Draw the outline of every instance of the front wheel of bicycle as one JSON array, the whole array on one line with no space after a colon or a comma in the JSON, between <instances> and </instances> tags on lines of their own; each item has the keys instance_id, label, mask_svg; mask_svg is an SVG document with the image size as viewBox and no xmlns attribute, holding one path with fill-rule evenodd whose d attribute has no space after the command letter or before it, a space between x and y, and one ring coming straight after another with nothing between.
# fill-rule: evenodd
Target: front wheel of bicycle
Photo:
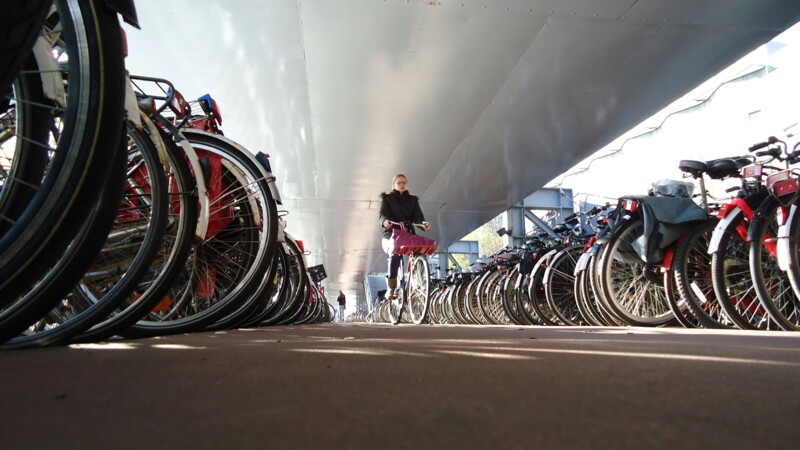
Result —
<instances>
[{"instance_id":1,"label":"front wheel of bicycle","mask_svg":"<svg viewBox=\"0 0 800 450\"><path fill-rule=\"evenodd\" d=\"M412 257L408 288L408 294L409 312L413 323L418 325L423 323L426 319L428 310L430 294L430 271L428 262L426 257L418 255Z\"/></svg>"}]
</instances>

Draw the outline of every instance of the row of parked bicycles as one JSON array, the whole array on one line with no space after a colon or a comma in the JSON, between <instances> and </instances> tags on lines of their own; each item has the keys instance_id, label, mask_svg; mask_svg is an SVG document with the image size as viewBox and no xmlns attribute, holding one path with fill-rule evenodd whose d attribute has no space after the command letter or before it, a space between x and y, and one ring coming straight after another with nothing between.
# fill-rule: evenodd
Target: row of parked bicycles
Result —
<instances>
[{"instance_id":1,"label":"row of parked bicycles","mask_svg":"<svg viewBox=\"0 0 800 450\"><path fill-rule=\"evenodd\" d=\"M308 274L302 242L286 232L280 196L267 154L252 152L222 134L220 108L210 95L188 102L168 80L127 74L124 65L126 46L117 15L137 26L134 2L118 0L35 0L8 3L0 20L0 170L0 349L103 340L113 336L140 337L249 326L330 321L334 314L318 284Z\"/></svg>"},{"instance_id":2,"label":"row of parked bicycles","mask_svg":"<svg viewBox=\"0 0 800 450\"><path fill-rule=\"evenodd\" d=\"M433 282L424 322L444 324L589 325L598 326L670 326L800 331L800 266L798 245L800 234L798 183L800 172L794 166L800 159L800 143L789 149L785 142L772 137L751 147L746 155L709 161L680 161L678 169L691 181L658 181L647 195L624 196L617 203L574 214L550 232L527 238L524 245L499 251L490 257L481 259L467 270ZM706 183L732 179L737 183L726 190L731 199L712 199L708 194ZM375 308L375 321L392 322L389 301ZM420 323L419 318L406 313L402 321ZM692 195L696 185L700 193Z\"/></svg>"}]
</instances>

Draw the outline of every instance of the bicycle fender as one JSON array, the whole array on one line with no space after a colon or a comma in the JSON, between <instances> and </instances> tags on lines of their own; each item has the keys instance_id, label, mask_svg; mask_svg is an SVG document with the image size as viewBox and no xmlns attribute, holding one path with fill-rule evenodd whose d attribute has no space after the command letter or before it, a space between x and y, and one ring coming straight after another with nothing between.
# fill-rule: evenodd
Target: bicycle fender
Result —
<instances>
[{"instance_id":1,"label":"bicycle fender","mask_svg":"<svg viewBox=\"0 0 800 450\"><path fill-rule=\"evenodd\" d=\"M723 219L719 221L714 230L708 246L708 254L710 255L716 253L719 249L720 244L725 231L730 223L737 219L742 213L741 209L738 207L732 207Z\"/></svg>"},{"instance_id":2,"label":"bicycle fender","mask_svg":"<svg viewBox=\"0 0 800 450\"><path fill-rule=\"evenodd\" d=\"M133 0L105 0L106 6L113 11L121 15L124 21L138 29L141 29L138 21L138 17Z\"/></svg>"},{"instance_id":3,"label":"bicycle fender","mask_svg":"<svg viewBox=\"0 0 800 450\"><path fill-rule=\"evenodd\" d=\"M784 224L779 226L777 236L777 256L780 269L787 272L791 267L791 259L789 256L792 250L790 231L792 228L793 221L798 220L797 207L795 204L791 204L788 216Z\"/></svg>"},{"instance_id":4,"label":"bicycle fender","mask_svg":"<svg viewBox=\"0 0 800 450\"><path fill-rule=\"evenodd\" d=\"M593 254L589 251L588 251L581 254L581 255L576 263L573 273L574 276L577 276L581 272L585 270L588 265L589 260Z\"/></svg>"},{"instance_id":5,"label":"bicycle fender","mask_svg":"<svg viewBox=\"0 0 800 450\"><path fill-rule=\"evenodd\" d=\"M771 196L764 199L753 212L753 215L750 223L748 227L747 240L752 242L754 230L761 222L768 219L764 216L766 212L774 208L778 201L773 197Z\"/></svg>"},{"instance_id":6,"label":"bicycle fender","mask_svg":"<svg viewBox=\"0 0 800 450\"><path fill-rule=\"evenodd\" d=\"M42 85L44 95L62 108L66 108L66 92L63 79L57 63L51 53L52 43L47 40L44 36L39 36L34 44L33 51L36 61L41 73Z\"/></svg>"}]
</instances>

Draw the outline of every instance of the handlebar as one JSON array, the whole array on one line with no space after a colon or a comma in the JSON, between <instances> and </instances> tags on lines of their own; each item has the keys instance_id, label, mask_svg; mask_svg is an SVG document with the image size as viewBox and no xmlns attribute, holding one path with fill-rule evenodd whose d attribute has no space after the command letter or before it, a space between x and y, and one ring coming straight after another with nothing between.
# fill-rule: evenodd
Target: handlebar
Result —
<instances>
[{"instance_id":1,"label":"handlebar","mask_svg":"<svg viewBox=\"0 0 800 450\"><path fill-rule=\"evenodd\" d=\"M747 149L751 152L753 152L760 149L779 142L779 140L774 136L770 136L766 141L759 143L755 144Z\"/></svg>"},{"instance_id":2,"label":"handlebar","mask_svg":"<svg viewBox=\"0 0 800 450\"><path fill-rule=\"evenodd\" d=\"M415 226L421 229L423 229L428 226L431 225L426 221L421 222L423 223L402 222L397 222L389 220L388 221L389 223L394 225L398 225L402 227L409 225Z\"/></svg>"}]
</instances>

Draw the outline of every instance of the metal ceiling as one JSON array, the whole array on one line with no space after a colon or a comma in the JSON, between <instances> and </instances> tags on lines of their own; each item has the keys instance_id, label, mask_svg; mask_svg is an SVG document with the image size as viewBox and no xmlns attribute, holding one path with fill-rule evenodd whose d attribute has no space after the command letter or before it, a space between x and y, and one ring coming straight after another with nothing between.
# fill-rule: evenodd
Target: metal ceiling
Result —
<instances>
[{"instance_id":1,"label":"metal ceiling","mask_svg":"<svg viewBox=\"0 0 800 450\"><path fill-rule=\"evenodd\" d=\"M325 264L328 292L360 290L365 272L385 272L386 255L379 248L378 193L389 190L392 176L399 171L409 176L409 191L421 197L424 214L434 227L430 236L447 246L545 185L548 181L799 20L799 0L267 0L172 0L168 2L137 1L142 30L128 29L130 72L171 79L188 99L210 92L222 107L224 133L252 150L270 153L288 215L289 232L304 241L310 265Z\"/></svg>"}]
</instances>

